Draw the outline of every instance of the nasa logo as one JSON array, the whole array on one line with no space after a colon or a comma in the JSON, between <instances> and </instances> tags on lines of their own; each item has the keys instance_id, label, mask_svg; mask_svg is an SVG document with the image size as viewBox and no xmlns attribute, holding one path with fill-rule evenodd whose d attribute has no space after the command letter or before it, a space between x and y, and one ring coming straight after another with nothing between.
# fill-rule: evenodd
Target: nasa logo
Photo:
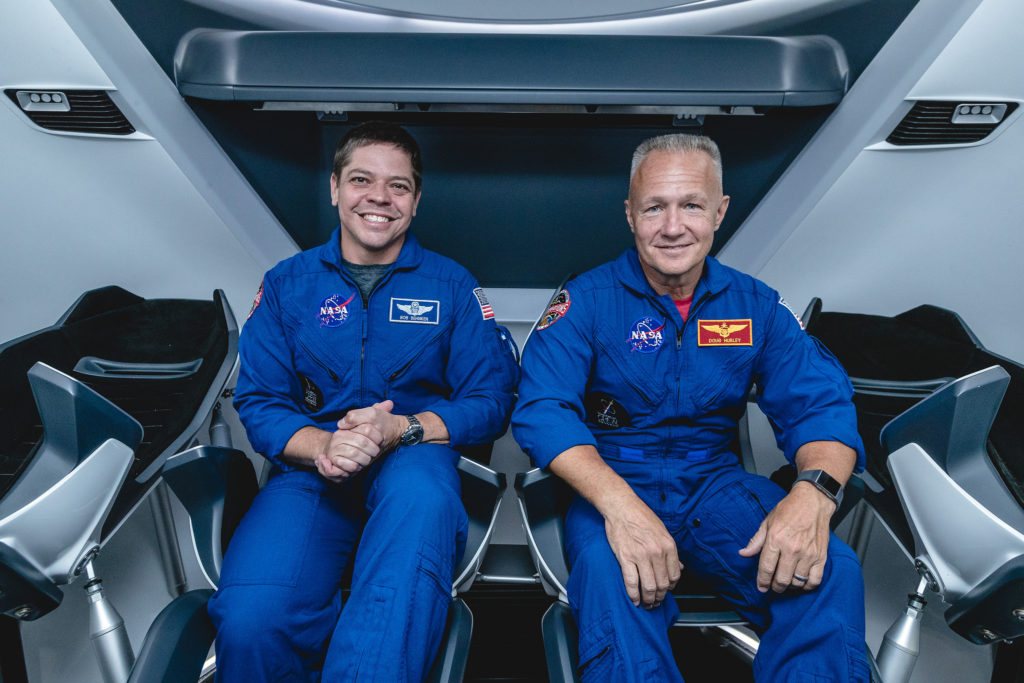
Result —
<instances>
[{"instance_id":1,"label":"nasa logo","mask_svg":"<svg viewBox=\"0 0 1024 683\"><path fill-rule=\"evenodd\" d=\"M354 294L343 300L343 295L339 294L334 294L325 298L319 307L317 317L323 327L337 327L343 324L349 317L347 306L355 296Z\"/></svg>"},{"instance_id":2,"label":"nasa logo","mask_svg":"<svg viewBox=\"0 0 1024 683\"><path fill-rule=\"evenodd\" d=\"M631 346L631 350L643 353L651 353L657 351L661 346L664 340L663 334L665 323L650 317L642 317L633 323L627 341Z\"/></svg>"},{"instance_id":3,"label":"nasa logo","mask_svg":"<svg viewBox=\"0 0 1024 683\"><path fill-rule=\"evenodd\" d=\"M555 296L536 329L539 331L549 327L563 317L569 310L571 302L568 290L564 289Z\"/></svg>"}]
</instances>

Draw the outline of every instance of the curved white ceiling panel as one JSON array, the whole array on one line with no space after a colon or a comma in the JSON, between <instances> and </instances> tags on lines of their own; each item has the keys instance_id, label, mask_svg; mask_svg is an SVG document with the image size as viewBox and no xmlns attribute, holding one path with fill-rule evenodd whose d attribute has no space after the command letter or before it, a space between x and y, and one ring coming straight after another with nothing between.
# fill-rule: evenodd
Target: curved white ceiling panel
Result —
<instances>
[{"instance_id":1,"label":"curved white ceiling panel","mask_svg":"<svg viewBox=\"0 0 1024 683\"><path fill-rule=\"evenodd\" d=\"M270 28L297 30L319 30L365 32L516 32L574 34L682 35L740 32L749 27L792 18L808 19L845 7L860 4L861 0L681 0L673 3L655 0L628 2L608 0L564 0L558 3L539 0L499 3L482 3L465 0L432 3L430 13L417 12L415 0L377 0L373 2L354 2L339 0L188 0L192 4Z\"/></svg>"}]
</instances>

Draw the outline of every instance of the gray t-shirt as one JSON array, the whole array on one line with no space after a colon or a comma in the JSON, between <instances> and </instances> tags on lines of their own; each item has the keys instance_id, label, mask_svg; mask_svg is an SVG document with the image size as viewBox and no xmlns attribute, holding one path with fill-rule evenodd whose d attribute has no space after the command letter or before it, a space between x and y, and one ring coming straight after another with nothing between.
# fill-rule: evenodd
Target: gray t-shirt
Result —
<instances>
[{"instance_id":1,"label":"gray t-shirt","mask_svg":"<svg viewBox=\"0 0 1024 683\"><path fill-rule=\"evenodd\" d=\"M392 264L373 264L367 265L355 264L343 259L342 263L356 282L360 290L364 307L367 305L369 296L376 285L382 278L388 269Z\"/></svg>"}]
</instances>

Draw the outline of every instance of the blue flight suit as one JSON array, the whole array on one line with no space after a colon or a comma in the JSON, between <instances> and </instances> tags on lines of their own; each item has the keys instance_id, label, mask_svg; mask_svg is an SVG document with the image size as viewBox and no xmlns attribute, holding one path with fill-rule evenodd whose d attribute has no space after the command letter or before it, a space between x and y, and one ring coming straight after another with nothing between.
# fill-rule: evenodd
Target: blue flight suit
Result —
<instances>
[{"instance_id":1,"label":"blue flight suit","mask_svg":"<svg viewBox=\"0 0 1024 683\"><path fill-rule=\"evenodd\" d=\"M819 440L839 441L858 451L858 469L864 464L863 445L857 432L851 385L839 362L805 331L776 291L708 257L685 323L670 297L656 294L645 279L635 248L570 282L555 301L525 349L518 403L511 422L516 440L541 468L572 446L590 444L660 518L676 541L684 568L711 583L758 629L765 629L753 670L757 681L868 681L864 636L863 581L856 555L832 534L822 586L815 590L762 594L755 588L758 557L744 558L738 554L785 493L775 483L744 471L736 454L738 426L752 385L757 385L757 401L772 422L779 446L790 461L803 443ZM567 549L571 570L567 593L580 633L579 658L584 681L682 681L666 634L678 611L673 599L652 610L634 607L627 596L618 563L608 543L602 515L577 495L566 517Z\"/></svg>"},{"instance_id":2,"label":"blue flight suit","mask_svg":"<svg viewBox=\"0 0 1024 683\"><path fill-rule=\"evenodd\" d=\"M208 608L217 628L218 681L419 681L427 674L439 645L451 597L454 567L464 548L467 525L456 467L459 447L492 442L506 429L519 369L499 333L486 297L470 273L453 261L422 248L408 233L399 255L363 305L359 289L341 261L338 229L326 244L284 260L267 273L239 340L240 365L235 403L252 447L274 463L269 479L235 533L225 557L220 585ZM396 415L432 411L442 418L450 434L450 445L425 444L398 448L340 486L310 470L280 458L287 441L303 426L333 431L345 412L388 399L394 401ZM353 558L351 592L342 609L341 577Z\"/></svg>"}]
</instances>

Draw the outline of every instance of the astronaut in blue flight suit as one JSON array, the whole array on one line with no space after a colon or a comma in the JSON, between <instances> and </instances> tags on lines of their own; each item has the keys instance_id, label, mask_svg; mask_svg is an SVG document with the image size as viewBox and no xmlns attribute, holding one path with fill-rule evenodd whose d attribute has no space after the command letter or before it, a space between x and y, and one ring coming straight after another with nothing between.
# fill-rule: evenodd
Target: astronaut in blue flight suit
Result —
<instances>
[{"instance_id":1,"label":"astronaut in blue flight suit","mask_svg":"<svg viewBox=\"0 0 1024 683\"><path fill-rule=\"evenodd\" d=\"M451 597L454 567L464 548L468 520L461 502L456 447L492 442L506 428L519 368L499 336L488 301L471 274L453 261L424 249L407 230L420 198L421 160L415 140L394 124L371 122L353 128L338 144L331 179L331 202L338 207L340 225L327 243L281 262L266 274L239 340L240 364L235 403L252 446L274 464L268 480L235 533L225 557L219 588L208 607L217 629L218 681L420 681L426 676L439 645ZM344 570L352 563L351 595L342 607L340 587Z\"/></svg>"},{"instance_id":2,"label":"astronaut in blue flight suit","mask_svg":"<svg viewBox=\"0 0 1024 683\"><path fill-rule=\"evenodd\" d=\"M580 635L579 660L583 681L682 681L666 633L679 610L669 593L684 567L709 582L763 633L753 672L757 681L869 681L864 645L863 582L857 556L829 531L829 521L852 469L863 466L863 446L857 433L850 381L834 357L804 331L777 291L707 256L730 199L722 193L721 158L714 141L699 136L671 135L647 140L634 153L626 215L637 245L618 258L571 281L549 307L523 355L523 375L512 423L514 436L538 466L548 467L578 492L566 517L567 552L571 568L567 592ZM773 423L780 447L801 473L788 494L766 478L744 472L736 454L737 425L752 385L756 385L758 403Z\"/></svg>"}]
</instances>

